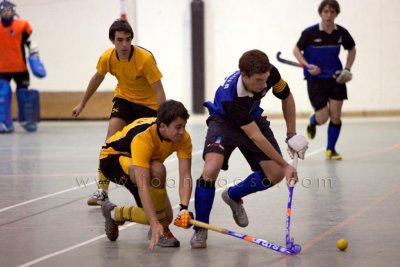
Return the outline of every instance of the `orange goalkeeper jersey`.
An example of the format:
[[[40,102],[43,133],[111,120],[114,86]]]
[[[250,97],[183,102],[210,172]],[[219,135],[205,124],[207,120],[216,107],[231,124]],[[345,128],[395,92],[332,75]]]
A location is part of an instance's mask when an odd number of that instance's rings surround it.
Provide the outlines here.
[[[33,31],[28,21],[20,19],[14,19],[11,25],[5,28],[1,22],[0,25],[0,73],[21,72],[27,71],[26,59],[25,52],[25,48],[24,44]]]

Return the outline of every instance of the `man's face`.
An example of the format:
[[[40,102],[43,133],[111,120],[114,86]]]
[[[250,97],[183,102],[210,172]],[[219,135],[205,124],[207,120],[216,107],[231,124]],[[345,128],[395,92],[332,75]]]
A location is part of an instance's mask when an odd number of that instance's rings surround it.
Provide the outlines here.
[[[326,23],[334,23],[334,21],[337,16],[336,10],[331,7],[332,6],[326,5],[322,10],[320,14],[320,16],[323,22]]]
[[[10,7],[6,7],[2,9],[1,8],[0,16],[1,14],[1,18],[8,19],[12,18],[15,14],[14,10],[12,10],[14,9]]]
[[[116,31],[114,40],[111,42],[114,44],[117,51],[119,57],[123,59],[127,59],[131,51],[131,47],[132,37],[130,33],[123,32],[121,31]]]
[[[172,142],[178,142],[182,139],[183,133],[184,133],[187,121],[184,119],[180,117],[179,117],[173,121],[167,126],[166,124],[162,123],[160,125],[160,132],[164,139],[169,140]]]
[[[266,86],[266,82],[270,75],[270,72],[265,72],[267,73],[252,74],[254,75],[248,76],[242,73],[242,77],[245,88],[249,91],[254,93],[258,93],[262,91]]]

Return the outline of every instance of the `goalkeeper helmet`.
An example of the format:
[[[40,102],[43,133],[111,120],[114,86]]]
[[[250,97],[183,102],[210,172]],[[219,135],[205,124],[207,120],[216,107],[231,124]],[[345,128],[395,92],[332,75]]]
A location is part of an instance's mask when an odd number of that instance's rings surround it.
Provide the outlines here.
[[[1,18],[6,20],[11,19],[16,15],[16,5],[13,3],[9,1],[5,0],[1,1],[3,2],[0,2],[0,8]]]

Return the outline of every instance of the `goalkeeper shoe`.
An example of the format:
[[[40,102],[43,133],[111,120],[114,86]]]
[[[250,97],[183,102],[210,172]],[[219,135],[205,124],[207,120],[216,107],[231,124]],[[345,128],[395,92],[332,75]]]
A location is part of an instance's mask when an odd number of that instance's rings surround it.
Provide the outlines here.
[[[330,149],[326,150],[326,153],[325,153],[328,159],[333,160],[342,160],[342,156],[334,150],[328,150]]]
[[[313,125],[310,120],[307,126],[307,135],[309,139],[314,139],[314,138],[316,134],[316,125]]]
[[[232,211],[235,222],[241,227],[246,227],[249,223],[247,215],[245,210],[242,204],[242,200],[238,201],[236,201],[230,198],[228,193],[228,189],[225,189],[222,193],[222,199],[223,199],[225,203],[229,205]]]
[[[208,231],[207,229],[199,228],[197,229],[195,229],[195,231],[192,237],[190,242],[192,248],[206,248],[207,246]]]
[[[87,200],[87,205],[92,206],[101,206],[105,201],[109,200],[107,192],[101,189],[98,189],[98,190],[94,192],[92,196]]]
[[[171,231],[170,232],[169,226],[167,221],[166,221],[162,223],[162,224],[164,228],[164,235],[160,237],[159,241],[157,245],[161,247],[180,247],[180,241],[174,237],[174,236]],[[151,230],[149,230],[148,233],[148,239],[151,240]]]
[[[111,217],[111,213],[114,208],[117,206],[108,200],[103,203],[101,207],[103,216],[104,216],[105,220],[105,231],[107,236],[110,241],[116,241],[119,235],[118,225],[116,221]]]

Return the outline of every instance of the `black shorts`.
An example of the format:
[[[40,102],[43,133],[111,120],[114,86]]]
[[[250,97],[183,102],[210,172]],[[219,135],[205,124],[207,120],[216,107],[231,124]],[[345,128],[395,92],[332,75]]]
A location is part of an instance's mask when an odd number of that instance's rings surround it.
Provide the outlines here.
[[[230,157],[235,148],[238,148],[244,156],[253,171],[261,170],[259,163],[265,160],[270,160],[270,158],[262,152],[246,134],[237,126],[219,116],[210,116],[207,120],[208,129],[203,153],[203,159],[205,154],[212,152],[219,153],[224,155],[224,162],[222,168],[223,170],[227,170],[229,166],[228,163]],[[272,131],[269,126],[270,122],[265,119],[267,118],[262,118],[256,121],[256,122],[262,133],[273,146],[280,155],[281,151]]]
[[[128,174],[123,170],[128,168],[128,162],[130,162],[130,157],[122,155],[109,155],[108,157],[100,160],[99,165],[99,169],[103,174],[106,178],[113,182],[126,187],[131,193],[134,197],[138,207],[143,207],[139,196],[138,189],[136,184],[132,182]],[[124,169],[120,164],[125,164]]]
[[[27,70],[26,72],[22,72],[6,73],[0,73],[0,79],[3,79],[8,81],[9,83],[11,80],[13,78],[17,86],[17,89],[22,88],[29,88],[30,82],[30,78],[29,73]]]
[[[136,119],[150,117],[156,117],[157,115],[157,111],[148,107],[133,103],[127,100],[121,98],[115,97],[114,97],[113,101],[113,105],[111,113],[110,118],[115,117],[120,118],[127,122],[128,124],[136,120]]]
[[[327,106],[329,99],[338,100],[342,100],[347,99],[347,88],[345,84],[340,84],[335,81],[335,79],[325,79],[311,78],[307,80],[308,93],[311,104],[316,112],[317,111]]]

